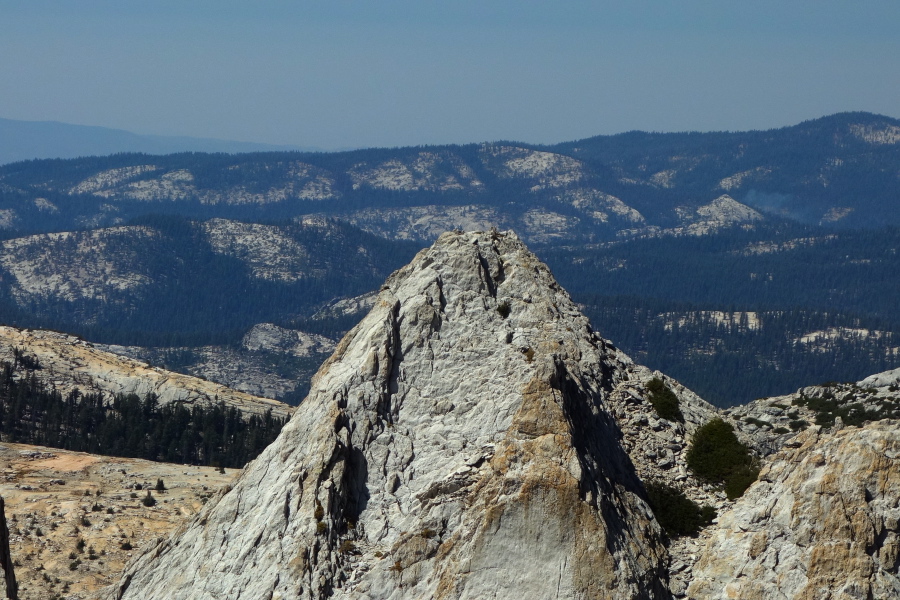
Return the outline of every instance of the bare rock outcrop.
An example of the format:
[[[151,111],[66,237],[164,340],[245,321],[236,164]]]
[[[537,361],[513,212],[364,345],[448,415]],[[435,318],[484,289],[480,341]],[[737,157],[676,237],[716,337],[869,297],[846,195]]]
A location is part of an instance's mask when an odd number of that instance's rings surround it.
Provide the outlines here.
[[[20,329],[0,325],[0,360],[12,362],[17,349],[39,361],[41,368],[28,371],[49,387],[65,395],[77,388],[83,393],[100,392],[107,396],[133,393],[142,397],[149,393],[157,394],[160,403],[177,402],[189,405],[196,404],[207,406],[220,401],[236,408],[246,415],[262,415],[271,410],[274,417],[285,418],[291,414],[291,407],[281,402],[237,391],[220,384],[150,366],[146,363],[102,350],[75,336],[51,331]]]
[[[688,595],[696,600],[729,598],[779,600],[804,600],[900,598],[900,450],[900,432],[897,421],[882,421],[826,434],[813,427],[791,440],[779,453],[769,458],[757,482],[737,501],[731,511],[721,516],[697,562]]]
[[[199,516],[131,564],[108,598],[172,599],[415,598],[668,598],[666,553],[660,529],[644,500],[635,468],[620,444],[621,434],[610,411],[610,392],[634,375],[631,361],[594,332],[549,272],[513,233],[448,233],[387,280],[370,314],[343,339],[314,379],[310,393],[276,441],[242,472],[231,491],[207,504]]]
[[[838,383],[834,382],[804,387],[792,394],[755,400],[747,404],[730,408],[725,411],[758,454],[765,456],[775,452],[792,440],[797,433],[815,425],[830,429],[839,429],[846,425],[856,426],[885,419],[900,419],[900,389],[893,381],[898,371],[888,371],[868,377],[857,383]]]

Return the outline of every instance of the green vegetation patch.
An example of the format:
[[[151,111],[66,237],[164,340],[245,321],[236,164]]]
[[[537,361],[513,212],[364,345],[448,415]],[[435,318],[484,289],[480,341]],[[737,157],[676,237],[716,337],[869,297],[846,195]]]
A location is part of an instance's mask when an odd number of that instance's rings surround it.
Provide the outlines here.
[[[701,506],[691,500],[680,490],[660,482],[649,482],[646,486],[649,503],[659,523],[670,537],[694,536],[717,515],[713,507],[706,505]]]
[[[853,401],[857,398],[851,395],[847,400],[852,400],[847,403],[838,400],[831,391],[818,398],[813,398],[802,396],[794,400],[794,405],[805,406],[816,413],[815,424],[825,427],[830,427],[834,425],[836,418],[840,417],[845,425],[859,426],[868,421],[877,421],[887,418],[895,418],[900,416],[900,412],[895,404],[889,400],[882,401],[878,409],[867,409],[863,404]]]
[[[771,424],[756,418],[748,416],[749,417],[744,417],[743,421],[749,424],[752,424],[759,428],[770,428]]]
[[[756,460],[748,448],[737,439],[732,426],[717,417],[699,428],[694,435],[686,457],[687,465],[698,477],[714,483],[722,484],[729,499],[740,497],[743,493],[757,478],[759,470]]]
[[[684,422],[684,418],[680,408],[678,397],[665,384],[660,378],[654,378],[648,382],[646,386],[650,394],[648,399],[659,417],[672,421]]]

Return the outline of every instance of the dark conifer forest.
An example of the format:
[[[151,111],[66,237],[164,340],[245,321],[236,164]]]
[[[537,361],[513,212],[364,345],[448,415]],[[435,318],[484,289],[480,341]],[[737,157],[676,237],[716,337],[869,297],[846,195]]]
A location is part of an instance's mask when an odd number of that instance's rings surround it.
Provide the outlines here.
[[[75,451],[185,464],[240,468],[259,454],[280,432],[285,421],[268,413],[261,417],[253,415],[246,419],[239,410],[221,403],[207,407],[195,406],[187,407],[179,403],[160,404],[152,393],[142,398],[134,394],[120,395],[108,400],[101,393],[73,391],[65,396],[41,383],[32,370],[41,366],[31,357],[17,353],[15,362],[0,362],[0,437],[2,441],[40,445]]]

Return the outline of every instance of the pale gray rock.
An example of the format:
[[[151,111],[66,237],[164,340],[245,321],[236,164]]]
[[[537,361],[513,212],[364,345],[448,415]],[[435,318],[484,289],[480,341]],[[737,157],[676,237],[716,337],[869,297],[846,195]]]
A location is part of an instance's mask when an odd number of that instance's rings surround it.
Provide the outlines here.
[[[359,315],[360,318],[373,307],[377,299],[377,292],[370,292],[359,296],[340,299],[332,302],[315,313],[312,317],[313,320],[320,320],[330,318],[338,318]]]
[[[252,327],[242,338],[241,346],[248,351],[257,351],[281,353],[299,357],[306,357],[316,354],[333,352],[335,344],[332,340],[323,336],[277,326],[271,323],[260,323]]]
[[[897,569],[900,558],[900,439],[897,421],[883,421],[860,428],[848,428],[827,434],[813,427],[796,438],[796,442],[768,460],[757,481],[711,531],[694,569],[693,580],[686,594],[694,599],[793,600],[900,598],[900,580]]]
[[[857,384],[861,387],[887,387],[900,385],[900,368],[898,368],[869,376],[862,380]]]
[[[197,347],[147,347],[94,344],[96,348],[211,381],[248,394],[274,399],[296,399],[308,389],[308,382],[319,366],[334,350],[336,342],[326,337],[297,330],[280,327],[270,323],[260,323],[252,327],[243,337],[239,346],[214,345]]]
[[[725,193],[711,202],[696,209],[688,208],[676,209],[676,213],[683,223],[682,227],[677,227],[667,231],[675,235],[683,235],[700,236],[709,234],[723,228],[743,224],[749,224],[763,220],[763,216],[755,210],[735,200]]]
[[[210,502],[196,518],[133,562],[106,597],[122,600],[185,599],[402,598],[668,598],[666,553],[659,528],[642,498],[634,467],[619,443],[620,432],[609,411],[610,392],[632,376],[630,360],[597,335],[550,273],[512,233],[447,233],[386,282],[370,314],[343,339],[313,381],[312,390],[276,441],[245,469],[231,490]]]
[[[792,394],[755,400],[745,405],[734,407],[725,411],[737,427],[746,442],[750,444],[759,455],[764,456],[774,453],[787,444],[792,444],[796,434],[818,423],[828,429],[839,429],[846,424],[856,425],[885,419],[900,419],[900,390],[892,382],[892,370],[868,377],[857,384],[851,383],[831,383],[805,387]]]
[[[118,394],[136,394],[141,397],[151,393],[156,395],[161,404],[175,402],[190,405],[208,406],[221,402],[238,409],[248,417],[253,414],[261,416],[271,410],[274,417],[287,418],[293,409],[284,403],[238,391],[217,383],[151,366],[144,362],[102,349],[75,336],[44,330],[31,330],[0,326],[0,360],[13,362],[15,349],[19,349],[38,360],[42,368],[29,372],[51,389],[55,389],[65,396],[76,389],[83,393],[99,392],[109,399]]]

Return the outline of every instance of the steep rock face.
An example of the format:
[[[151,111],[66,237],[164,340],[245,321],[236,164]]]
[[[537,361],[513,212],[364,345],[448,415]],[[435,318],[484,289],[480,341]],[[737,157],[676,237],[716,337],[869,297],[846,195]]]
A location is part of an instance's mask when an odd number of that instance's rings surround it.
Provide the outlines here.
[[[896,421],[885,421],[825,434],[813,428],[790,441],[780,453],[770,458],[759,479],[735,504],[733,510],[721,516],[694,570],[694,578],[687,595],[698,600],[720,598],[798,600],[890,598],[900,597],[900,524],[900,437]]]
[[[666,557],[659,528],[642,499],[634,468],[618,441],[620,433],[607,409],[608,393],[629,376],[630,360],[595,334],[550,273],[513,234],[448,234],[388,280],[369,315],[347,335],[314,379],[312,390],[276,442],[247,467],[231,491],[208,505],[197,518],[134,562],[109,594],[109,599],[316,598],[330,594],[338,598],[666,598]]]

